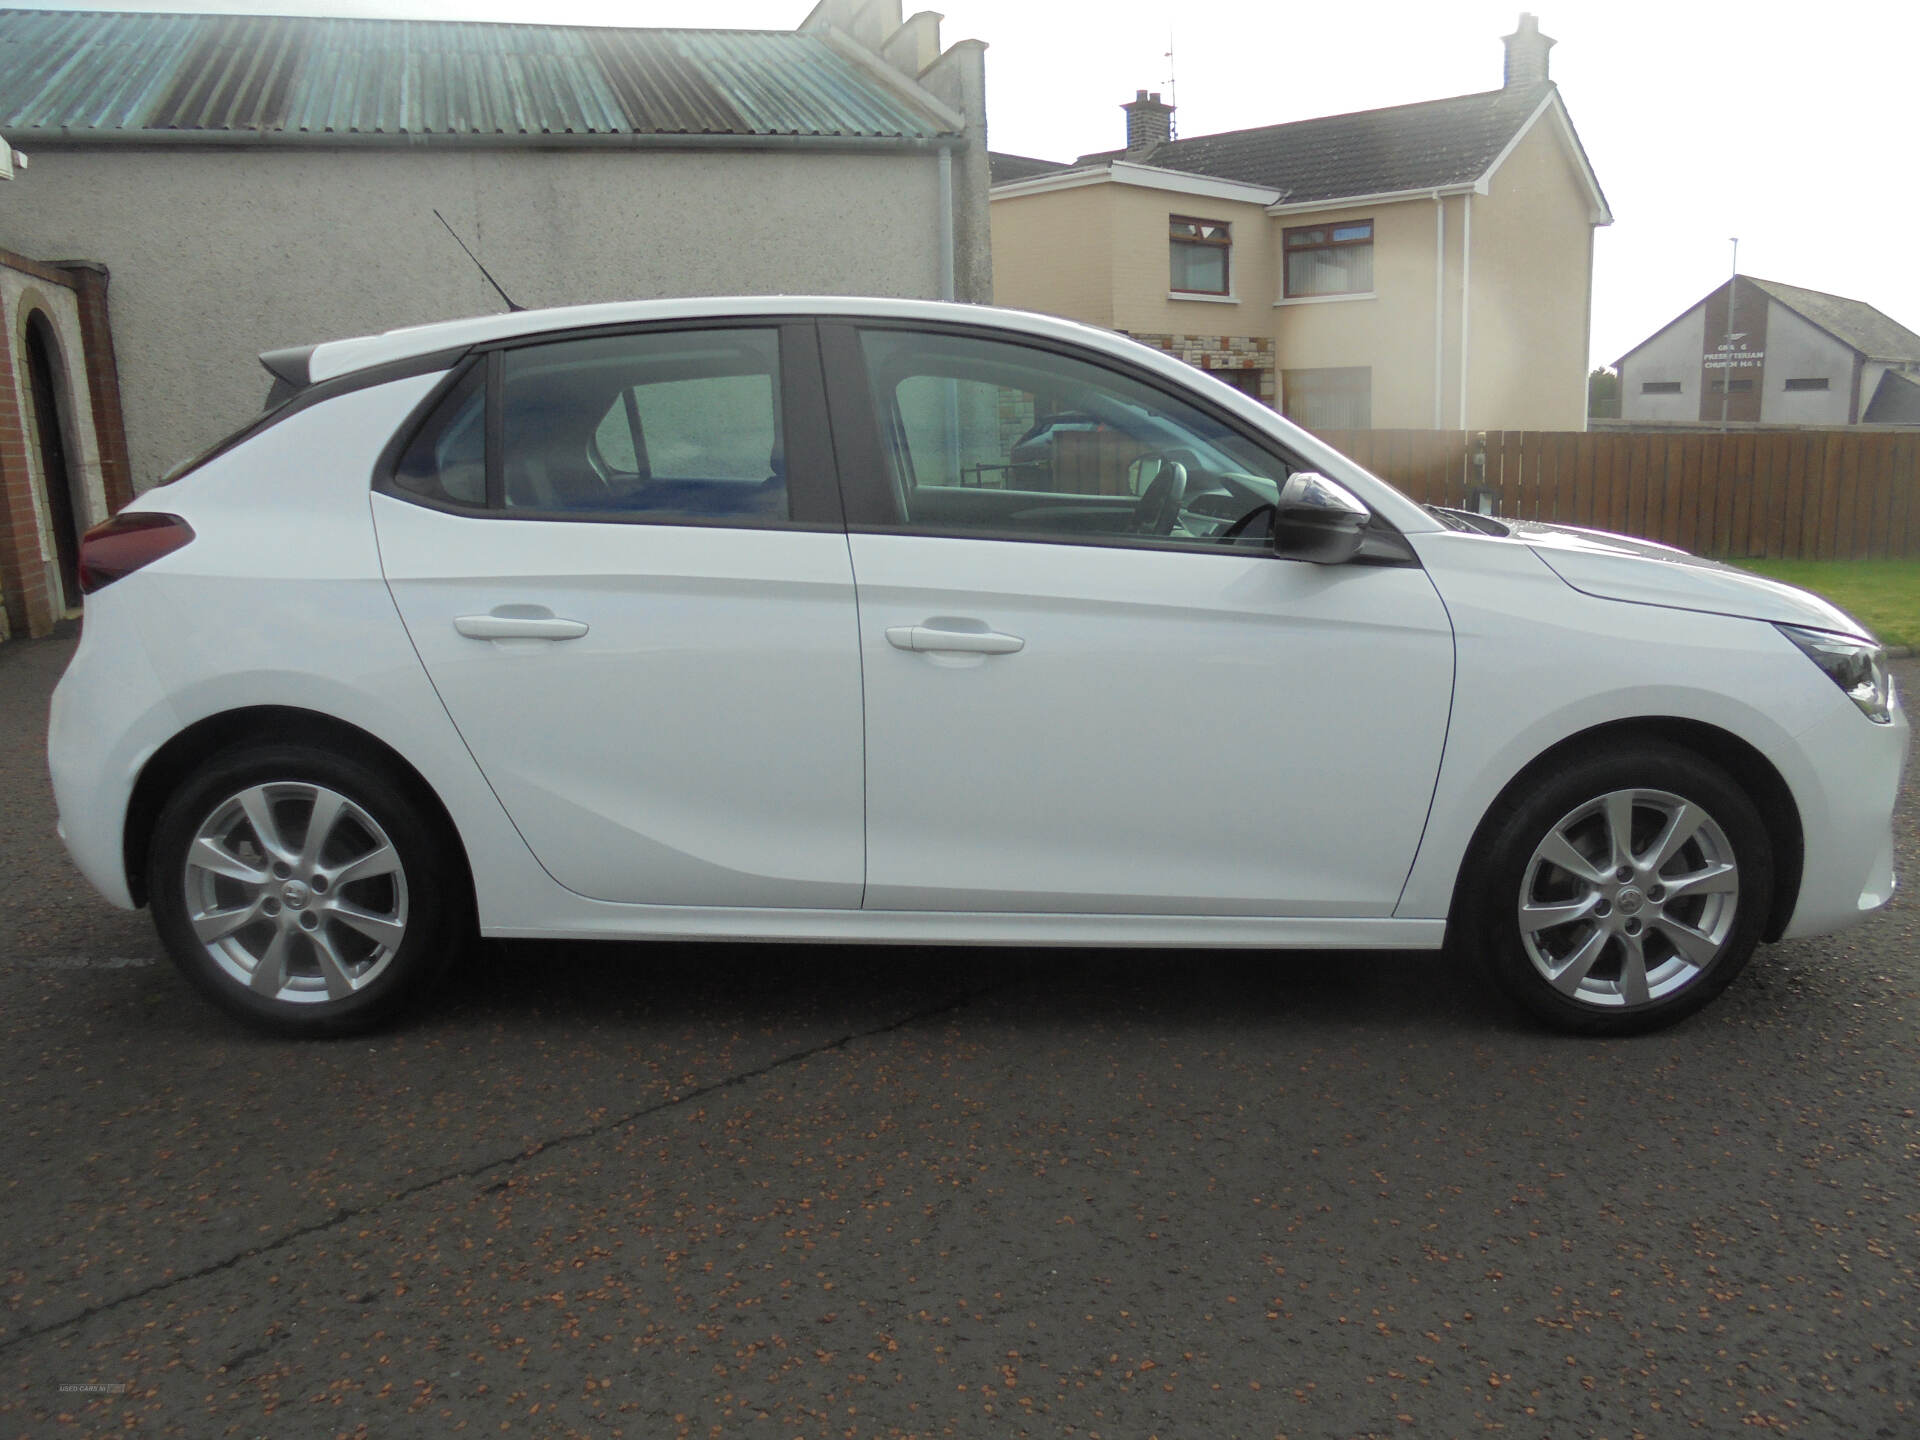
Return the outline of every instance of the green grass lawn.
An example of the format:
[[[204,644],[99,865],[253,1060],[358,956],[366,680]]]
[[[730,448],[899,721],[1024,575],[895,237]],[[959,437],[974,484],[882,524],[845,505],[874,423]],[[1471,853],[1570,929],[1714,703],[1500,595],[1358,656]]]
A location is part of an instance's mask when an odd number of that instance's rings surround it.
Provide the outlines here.
[[[1884,645],[1920,648],[1920,560],[1813,561],[1772,559],[1750,559],[1733,562],[1750,570],[1821,594],[1872,629]]]

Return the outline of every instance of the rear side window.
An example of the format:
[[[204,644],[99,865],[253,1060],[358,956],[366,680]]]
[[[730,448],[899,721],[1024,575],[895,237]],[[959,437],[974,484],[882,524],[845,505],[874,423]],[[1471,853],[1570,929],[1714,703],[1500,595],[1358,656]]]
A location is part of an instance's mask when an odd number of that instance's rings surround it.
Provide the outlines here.
[[[392,478],[397,488],[426,499],[466,506],[486,505],[485,383],[486,363],[474,363],[437,406],[400,457]]]
[[[636,334],[572,340],[511,350],[502,355],[503,502],[507,510],[723,524],[781,522],[789,517],[780,399],[779,332],[769,328]]]

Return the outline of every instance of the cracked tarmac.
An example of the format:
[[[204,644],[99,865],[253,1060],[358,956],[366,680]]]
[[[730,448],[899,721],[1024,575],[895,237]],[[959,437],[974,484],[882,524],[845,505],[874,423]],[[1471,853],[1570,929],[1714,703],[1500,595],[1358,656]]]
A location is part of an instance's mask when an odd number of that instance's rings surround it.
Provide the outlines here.
[[[419,1023],[390,1034],[312,1045],[254,1037],[204,1005],[161,962],[147,921],[98,902],[58,849],[40,751],[45,697],[68,649],[61,640],[0,645],[0,1203],[0,1435],[715,1435],[1412,1435],[1663,1436],[1756,1427],[1805,1436],[1900,1437],[1919,1431],[1920,954],[1912,898],[1847,935],[1768,948],[1714,1008],[1674,1032],[1626,1042],[1572,1040],[1537,1032],[1444,962],[1423,956],[1232,956],[808,947],[486,945]],[[1897,823],[1903,872],[1920,862],[1913,777]]]

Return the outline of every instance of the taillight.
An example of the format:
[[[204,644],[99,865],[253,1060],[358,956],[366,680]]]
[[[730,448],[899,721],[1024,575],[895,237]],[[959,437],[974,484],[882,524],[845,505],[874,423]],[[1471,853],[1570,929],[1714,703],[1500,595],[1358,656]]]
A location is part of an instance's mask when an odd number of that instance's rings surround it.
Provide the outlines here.
[[[151,512],[123,513],[87,531],[82,538],[79,559],[79,579],[83,593],[90,594],[180,548],[196,537],[186,520],[171,514]]]

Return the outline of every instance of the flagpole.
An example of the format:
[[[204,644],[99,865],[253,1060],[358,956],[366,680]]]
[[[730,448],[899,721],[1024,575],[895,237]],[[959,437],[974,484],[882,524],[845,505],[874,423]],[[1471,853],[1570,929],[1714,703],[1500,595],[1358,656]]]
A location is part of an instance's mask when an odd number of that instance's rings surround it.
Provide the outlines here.
[[[1726,313],[1726,331],[1723,351],[1721,432],[1725,433],[1728,428],[1728,413],[1731,389],[1733,358],[1733,333],[1735,294],[1737,287],[1737,263],[1738,237],[1731,237],[1733,252],[1732,272],[1729,283]]]

